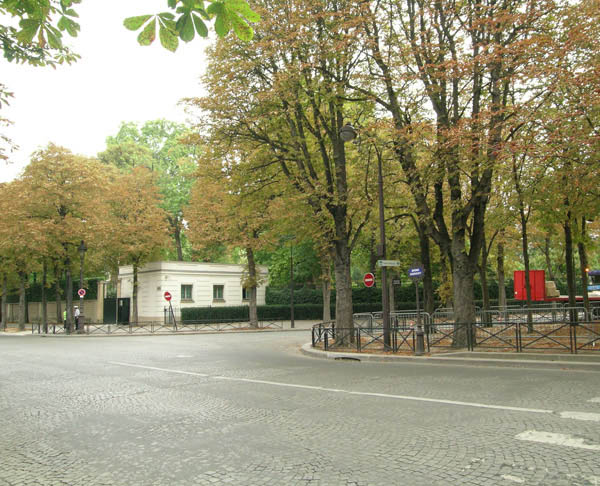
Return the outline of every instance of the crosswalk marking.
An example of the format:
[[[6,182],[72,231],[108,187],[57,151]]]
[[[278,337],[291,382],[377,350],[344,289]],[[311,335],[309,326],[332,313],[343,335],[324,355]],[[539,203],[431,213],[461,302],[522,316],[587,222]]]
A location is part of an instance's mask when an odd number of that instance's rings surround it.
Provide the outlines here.
[[[570,447],[595,451],[600,451],[600,445],[586,443],[584,439],[572,436],[573,435],[547,432],[542,432],[533,430],[529,430],[521,433],[516,436],[517,439],[525,441],[530,441],[540,443]]]
[[[600,422],[600,413],[577,412],[569,411],[560,412],[561,418],[566,418],[579,420],[590,421]]]

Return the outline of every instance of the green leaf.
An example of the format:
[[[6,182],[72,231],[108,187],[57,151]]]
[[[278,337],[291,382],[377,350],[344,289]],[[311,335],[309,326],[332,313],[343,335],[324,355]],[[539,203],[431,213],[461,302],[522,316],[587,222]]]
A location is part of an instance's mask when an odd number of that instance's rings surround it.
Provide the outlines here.
[[[228,11],[234,12],[243,17],[247,20],[251,22],[260,22],[260,16],[255,12],[251,9],[246,0],[226,0],[225,7]]]
[[[68,18],[63,16],[57,23],[57,27],[62,31],[66,30],[71,37],[76,37],[80,29],[79,24]]]
[[[208,35],[208,29],[206,25],[202,19],[198,16],[194,15],[192,16],[196,31],[201,37],[207,37]]]
[[[217,34],[221,37],[225,37],[229,32],[231,28],[230,18],[226,12],[221,12],[223,13],[218,14],[215,21],[214,27]]]
[[[57,35],[49,29],[45,29],[45,31],[50,47],[54,49],[58,49],[62,47],[62,43],[59,35]]]
[[[147,21],[153,16],[151,15],[144,15],[140,16],[130,17],[124,20],[124,26],[129,30],[133,31],[137,30]]]
[[[168,21],[174,20],[175,16],[175,15],[170,12],[163,12],[157,15],[162,20],[170,20]]]
[[[168,0],[168,7],[172,9],[174,9],[176,6],[177,0]]]
[[[211,17],[215,16],[219,16],[223,11],[224,13],[224,7],[222,2],[213,2],[212,4],[208,6],[206,10],[207,14],[211,16]]]
[[[189,42],[193,39],[195,35],[194,24],[191,15],[188,13],[181,16],[178,20],[176,24],[176,28],[179,34],[179,37],[185,42]]]
[[[38,21],[33,19],[23,19],[18,23],[22,30],[17,33],[16,37],[19,42],[23,44],[31,44],[34,37],[42,24]]]
[[[154,18],[153,21],[149,22],[147,26],[144,29],[139,35],[137,39],[140,45],[147,46],[151,44],[155,40],[156,36],[156,18]]]
[[[164,48],[174,53],[177,49],[179,44],[179,40],[173,30],[164,25],[161,24],[159,30],[159,36],[161,44]]]
[[[238,37],[240,39],[247,42],[253,39],[253,30],[244,19],[235,14],[231,14],[229,18],[233,27],[234,31]]]

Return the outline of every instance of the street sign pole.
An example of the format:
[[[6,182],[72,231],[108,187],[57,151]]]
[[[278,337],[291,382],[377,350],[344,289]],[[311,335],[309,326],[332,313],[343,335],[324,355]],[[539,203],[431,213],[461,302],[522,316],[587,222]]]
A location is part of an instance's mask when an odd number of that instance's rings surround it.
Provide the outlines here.
[[[409,277],[413,279],[415,284],[416,297],[417,317],[416,339],[415,350],[415,355],[420,356],[424,354],[424,335],[423,328],[421,324],[419,290],[419,283],[424,274],[424,268],[419,264],[413,264],[408,273]]]

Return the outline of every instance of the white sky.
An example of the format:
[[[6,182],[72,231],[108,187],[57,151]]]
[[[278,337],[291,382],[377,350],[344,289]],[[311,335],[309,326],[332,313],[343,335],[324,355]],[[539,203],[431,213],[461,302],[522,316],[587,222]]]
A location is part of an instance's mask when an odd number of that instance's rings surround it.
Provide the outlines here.
[[[0,58],[0,82],[6,85],[14,94],[9,107],[1,109],[0,115],[11,120],[15,125],[2,129],[21,149],[9,155],[10,164],[0,163],[0,182],[12,180],[27,165],[31,152],[52,142],[84,155],[93,156],[104,149],[106,136],[115,135],[122,121],[142,122],[162,118],[184,123],[186,119],[183,107],[176,105],[182,97],[202,95],[199,79],[204,69],[204,50],[210,41],[198,38],[189,44],[181,43],[176,53],[168,52],[160,46],[158,38],[151,47],[140,47],[136,39],[138,32],[129,31],[123,27],[123,19],[130,16],[154,13],[167,10],[167,0],[84,0],[77,8],[81,29],[77,38],[72,39],[67,34],[65,40],[82,58],[78,63],[56,68],[38,68],[10,63]]]

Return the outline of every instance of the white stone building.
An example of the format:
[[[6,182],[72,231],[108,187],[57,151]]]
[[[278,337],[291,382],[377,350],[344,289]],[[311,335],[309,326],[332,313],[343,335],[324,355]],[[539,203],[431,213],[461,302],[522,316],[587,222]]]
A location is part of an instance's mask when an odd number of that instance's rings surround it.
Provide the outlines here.
[[[165,291],[172,295],[171,301],[176,317],[179,318],[181,308],[190,307],[233,306],[248,305],[246,290],[242,285],[244,265],[170,261],[161,261],[146,264],[138,270],[138,321],[163,321],[164,311],[168,304],[164,297]],[[118,286],[118,298],[132,298],[133,290],[133,267],[129,265],[119,267]],[[268,272],[267,267],[259,265],[257,269],[260,282],[257,291],[257,305],[265,305],[265,294]],[[132,300],[129,307],[133,308]]]

